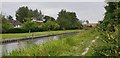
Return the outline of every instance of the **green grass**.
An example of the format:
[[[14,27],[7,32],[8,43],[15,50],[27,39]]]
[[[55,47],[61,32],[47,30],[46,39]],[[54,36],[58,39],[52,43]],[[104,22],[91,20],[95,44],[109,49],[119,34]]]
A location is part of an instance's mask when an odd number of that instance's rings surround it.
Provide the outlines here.
[[[98,47],[99,46],[108,45],[104,42],[103,41],[100,33],[96,31],[97,32],[97,36],[99,36],[99,38],[93,43],[88,52],[86,55],[87,56],[95,56],[94,53],[94,48]]]
[[[68,32],[73,32],[82,31],[80,30],[63,30],[59,31],[51,31],[39,32],[26,33],[14,33],[4,34],[0,34],[0,36],[2,36],[2,38],[0,38],[1,39],[5,39],[16,38],[29,36],[32,36],[32,34],[35,36],[47,34],[56,34]]]
[[[26,48],[22,49],[15,50],[10,53],[9,53],[6,55],[13,56],[80,56],[82,52],[83,52],[86,47],[88,47],[92,40],[95,39],[96,36],[98,36],[98,33],[96,31],[92,30],[86,30],[84,31],[80,31],[80,34],[73,36],[65,37],[59,40],[50,41],[41,45],[39,45],[27,46]],[[83,43],[83,44],[80,43],[84,42]]]
[[[95,39],[96,36],[98,36],[98,33],[94,30],[86,30],[88,31],[81,32],[81,34],[76,38],[79,38],[80,39],[80,44],[76,46],[74,46],[78,49],[74,51],[77,51],[73,53],[76,57],[76,55],[79,56],[84,52],[85,48],[89,46],[92,40]],[[83,43],[82,45],[81,43],[82,41]]]

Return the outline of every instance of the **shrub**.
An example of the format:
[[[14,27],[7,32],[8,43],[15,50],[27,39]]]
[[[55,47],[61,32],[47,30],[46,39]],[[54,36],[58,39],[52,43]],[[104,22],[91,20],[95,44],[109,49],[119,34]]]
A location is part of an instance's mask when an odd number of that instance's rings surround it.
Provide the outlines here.
[[[19,28],[12,28],[8,30],[7,33],[21,33],[28,32],[26,30]]]
[[[44,31],[51,30],[58,30],[60,28],[59,24],[55,23],[57,22],[51,21],[50,20],[48,21],[47,22],[40,25],[39,28]]]
[[[33,32],[38,31],[38,24],[36,22],[30,21],[28,21],[24,23],[21,28],[26,31],[28,32],[31,31]]]

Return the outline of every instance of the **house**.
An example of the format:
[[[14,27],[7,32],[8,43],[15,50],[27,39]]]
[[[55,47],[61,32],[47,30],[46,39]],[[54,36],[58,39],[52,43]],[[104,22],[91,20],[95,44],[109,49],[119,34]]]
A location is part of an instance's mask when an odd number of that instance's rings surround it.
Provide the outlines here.
[[[11,19],[11,20],[8,21],[15,27],[13,28],[17,28],[21,27],[22,23],[20,21]]]
[[[96,27],[97,25],[97,23],[90,23],[88,24],[82,24],[83,26],[90,27]]]
[[[41,19],[31,18],[33,22],[34,21],[40,23],[44,22],[45,20],[46,19]]]

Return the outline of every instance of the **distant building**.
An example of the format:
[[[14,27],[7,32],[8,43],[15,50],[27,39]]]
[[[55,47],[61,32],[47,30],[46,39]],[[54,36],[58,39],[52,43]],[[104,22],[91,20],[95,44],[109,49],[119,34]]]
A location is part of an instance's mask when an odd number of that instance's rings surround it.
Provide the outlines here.
[[[16,20],[9,20],[9,22],[15,27],[13,28],[17,28],[21,27],[22,23],[20,21]]]
[[[90,23],[88,24],[82,24],[83,26],[90,27],[96,27],[97,25],[97,23]]]
[[[33,21],[40,23],[44,22],[46,20],[44,19],[40,19],[32,18],[32,22]]]

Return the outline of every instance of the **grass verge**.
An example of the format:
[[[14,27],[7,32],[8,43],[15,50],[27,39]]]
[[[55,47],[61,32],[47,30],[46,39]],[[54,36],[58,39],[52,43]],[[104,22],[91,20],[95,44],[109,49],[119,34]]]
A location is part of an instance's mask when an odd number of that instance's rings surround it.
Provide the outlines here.
[[[13,33],[5,34],[0,34],[0,36],[2,36],[2,38],[0,38],[1,39],[7,39],[14,38],[25,37],[34,35],[35,36],[47,34],[58,34],[68,32],[78,32],[82,30],[62,30],[60,31],[51,31],[39,32],[26,33],[15,33],[11,34]]]

